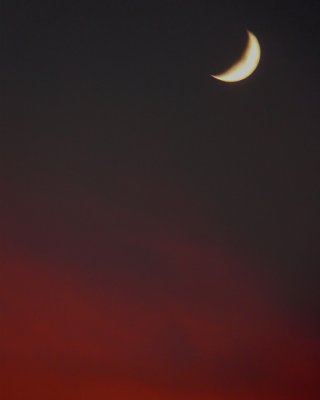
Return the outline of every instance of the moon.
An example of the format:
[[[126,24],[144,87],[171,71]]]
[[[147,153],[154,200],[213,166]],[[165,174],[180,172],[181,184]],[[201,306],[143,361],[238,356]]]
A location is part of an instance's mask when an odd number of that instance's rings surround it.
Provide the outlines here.
[[[258,40],[255,35],[251,32],[247,30],[248,39],[246,48],[243,54],[239,60],[232,66],[221,74],[217,75],[212,75],[210,76],[221,81],[228,82],[235,82],[240,81],[246,78],[252,74],[259,64],[261,52],[260,46]]]

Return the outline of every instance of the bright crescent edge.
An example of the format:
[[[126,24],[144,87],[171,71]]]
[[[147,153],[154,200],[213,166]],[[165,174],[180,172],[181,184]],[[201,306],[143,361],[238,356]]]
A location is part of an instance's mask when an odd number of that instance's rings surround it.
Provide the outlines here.
[[[244,79],[251,75],[257,67],[259,63],[260,59],[261,51],[260,46],[258,40],[255,35],[251,32],[247,30],[248,40],[246,48],[244,52],[239,61],[238,61],[231,67],[223,73],[218,75],[209,75],[212,77],[221,81],[230,82],[236,82]]]

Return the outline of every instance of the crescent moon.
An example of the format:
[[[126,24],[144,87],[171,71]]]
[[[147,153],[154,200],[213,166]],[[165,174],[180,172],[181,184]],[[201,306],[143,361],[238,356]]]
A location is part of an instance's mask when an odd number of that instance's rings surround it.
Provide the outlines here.
[[[247,45],[245,50],[243,54],[239,60],[232,66],[227,70],[221,74],[217,75],[210,75],[214,78],[226,82],[236,82],[244,79],[251,75],[257,67],[259,63],[260,59],[261,51],[260,46],[258,40],[255,35],[251,32],[247,30],[248,38]]]

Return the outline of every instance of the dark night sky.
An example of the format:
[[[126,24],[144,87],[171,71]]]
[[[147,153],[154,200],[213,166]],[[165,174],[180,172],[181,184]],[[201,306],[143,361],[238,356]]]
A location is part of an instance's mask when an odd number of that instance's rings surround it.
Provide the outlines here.
[[[0,137],[1,219],[0,346],[0,392],[4,388],[4,400],[51,399],[141,399],[197,400],[314,399],[320,356],[319,336],[320,194],[320,112],[320,8],[317,1],[266,2],[234,1],[111,1],[13,0],[2,2],[2,91],[3,129]],[[263,52],[258,69],[246,80],[233,84],[218,82],[208,75],[225,70],[242,54],[246,41],[246,28],[257,34]]]

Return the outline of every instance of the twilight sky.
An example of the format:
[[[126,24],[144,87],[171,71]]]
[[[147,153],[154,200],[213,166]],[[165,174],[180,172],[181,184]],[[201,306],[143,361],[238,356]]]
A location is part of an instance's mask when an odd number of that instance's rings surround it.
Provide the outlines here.
[[[320,80],[320,9],[317,1],[161,1],[4,0],[2,31],[2,94],[3,126],[0,137],[0,396],[2,400],[125,400],[302,400],[313,399],[319,391],[320,343],[319,339],[320,179]],[[257,34],[263,55],[257,71],[244,82],[228,85],[208,77],[226,69],[242,54],[246,41],[246,28]]]

